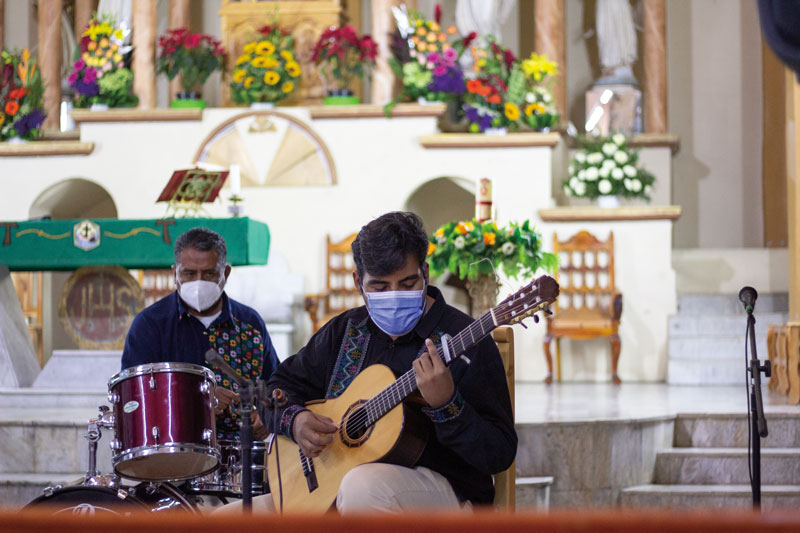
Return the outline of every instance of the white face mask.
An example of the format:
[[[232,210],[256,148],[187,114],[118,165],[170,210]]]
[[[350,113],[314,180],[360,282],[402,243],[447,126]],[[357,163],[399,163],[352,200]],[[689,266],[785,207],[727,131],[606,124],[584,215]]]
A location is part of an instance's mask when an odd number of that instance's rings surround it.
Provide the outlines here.
[[[213,306],[221,296],[222,288],[225,278],[221,276],[220,282],[216,283],[208,281],[198,280],[179,284],[179,293],[184,302],[194,309],[201,312]]]

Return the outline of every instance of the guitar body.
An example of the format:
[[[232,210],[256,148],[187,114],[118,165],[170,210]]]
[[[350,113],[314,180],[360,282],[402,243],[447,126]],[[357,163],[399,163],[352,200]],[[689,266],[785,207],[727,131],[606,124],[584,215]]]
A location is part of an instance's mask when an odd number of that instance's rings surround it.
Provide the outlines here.
[[[267,458],[267,469],[270,487],[276,509],[281,510],[281,488],[283,512],[326,512],[335,501],[341,481],[350,470],[359,465],[374,462],[383,462],[412,466],[422,453],[426,440],[417,418],[423,415],[418,411],[400,403],[380,418],[362,435],[356,436],[348,435],[346,431],[348,417],[353,416],[361,403],[375,396],[393,383],[396,379],[392,371],[384,365],[377,364],[365,368],[338,398],[309,403],[305,406],[312,412],[332,419],[340,428],[333,440],[318,457],[311,459],[318,487],[310,491],[303,469],[299,446],[290,439],[280,435]],[[281,480],[279,484],[276,460],[276,446],[280,462]]]

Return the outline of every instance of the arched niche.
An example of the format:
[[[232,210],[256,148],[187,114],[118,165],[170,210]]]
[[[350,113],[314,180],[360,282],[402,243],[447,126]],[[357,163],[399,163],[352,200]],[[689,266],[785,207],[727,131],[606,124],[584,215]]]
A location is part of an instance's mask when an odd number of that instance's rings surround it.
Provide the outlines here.
[[[405,203],[405,210],[414,212],[421,217],[428,232],[432,233],[439,227],[448,222],[456,220],[469,220],[473,218],[475,213],[475,182],[469,179],[456,177],[442,176],[430,180],[424,183],[411,193]]]
[[[422,218],[426,230],[430,235],[439,227],[448,222],[459,220],[471,220],[475,214],[475,196],[476,184],[473,180],[456,177],[442,176],[430,180],[424,183],[411,193],[405,203],[404,209],[416,213]],[[440,279],[432,281],[441,289],[447,302],[465,312],[470,312],[470,301],[463,282],[455,277],[445,274]]]
[[[30,218],[49,217],[53,219],[95,218],[117,218],[117,209],[112,197],[103,187],[91,181],[81,178],[70,178],[56,183],[50,186],[38,195],[29,209]]]
[[[204,139],[194,157],[193,164],[207,168],[229,168],[233,163],[241,166],[241,186],[246,187],[275,186],[315,186],[336,184],[336,169],[327,145],[306,123],[288,114],[272,110],[254,110],[239,114],[223,122]]]
[[[49,186],[38,195],[28,210],[30,218],[49,217],[53,219],[118,218],[117,207],[112,197],[101,185],[83,178],[68,178]],[[40,289],[42,293],[42,353],[45,364],[54,349],[78,349],[77,345],[61,326],[58,310],[59,299],[71,272],[43,272],[40,278]]]

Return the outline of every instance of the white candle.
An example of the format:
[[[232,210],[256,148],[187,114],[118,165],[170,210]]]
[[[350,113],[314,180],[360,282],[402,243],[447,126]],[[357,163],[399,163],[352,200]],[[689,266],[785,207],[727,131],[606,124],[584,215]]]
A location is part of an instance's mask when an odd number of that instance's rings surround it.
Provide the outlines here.
[[[230,186],[231,190],[231,194],[238,197],[241,191],[241,187],[240,166],[235,164],[230,166],[229,173]]]

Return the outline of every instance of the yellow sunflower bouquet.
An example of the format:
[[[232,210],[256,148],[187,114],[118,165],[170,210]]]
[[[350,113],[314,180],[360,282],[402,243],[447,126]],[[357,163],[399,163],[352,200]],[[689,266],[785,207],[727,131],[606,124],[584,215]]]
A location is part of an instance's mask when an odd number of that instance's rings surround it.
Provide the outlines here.
[[[294,54],[294,37],[276,25],[267,25],[259,30],[260,35],[259,39],[248,43],[244,46],[243,53],[237,60],[234,67],[231,82],[232,98],[235,102],[247,104],[257,102],[277,102],[289,96],[300,84],[301,68]]]

